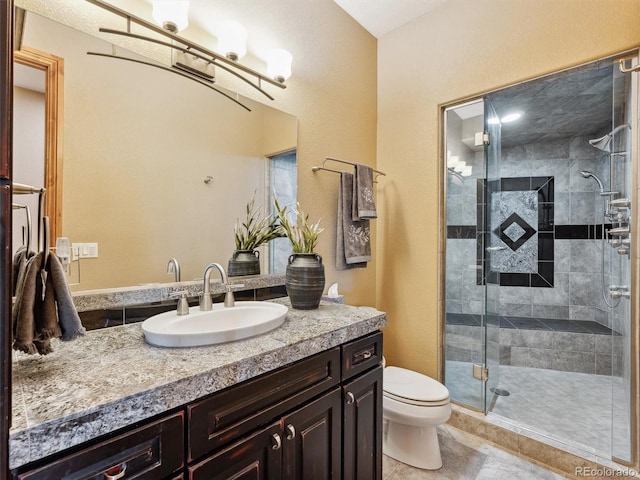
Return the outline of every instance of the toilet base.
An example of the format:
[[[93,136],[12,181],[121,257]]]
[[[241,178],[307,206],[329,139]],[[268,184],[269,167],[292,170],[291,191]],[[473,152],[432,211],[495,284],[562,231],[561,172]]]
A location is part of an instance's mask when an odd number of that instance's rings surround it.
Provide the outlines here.
[[[442,468],[442,461],[436,428],[435,426],[419,427],[415,427],[385,420],[383,426],[383,452],[384,454],[401,462],[417,468],[431,470],[436,470]]]

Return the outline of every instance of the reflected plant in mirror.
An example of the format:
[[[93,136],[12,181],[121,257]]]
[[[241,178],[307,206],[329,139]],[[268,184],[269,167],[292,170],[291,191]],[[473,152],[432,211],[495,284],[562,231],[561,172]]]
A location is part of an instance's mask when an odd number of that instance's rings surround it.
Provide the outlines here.
[[[251,275],[260,274],[259,252],[257,248],[272,240],[283,236],[282,230],[277,224],[278,218],[271,214],[264,216],[262,205],[255,206],[255,200],[256,192],[254,191],[252,198],[246,206],[246,216],[244,221],[237,220],[234,228],[235,250],[228,264],[228,276],[234,276]]]

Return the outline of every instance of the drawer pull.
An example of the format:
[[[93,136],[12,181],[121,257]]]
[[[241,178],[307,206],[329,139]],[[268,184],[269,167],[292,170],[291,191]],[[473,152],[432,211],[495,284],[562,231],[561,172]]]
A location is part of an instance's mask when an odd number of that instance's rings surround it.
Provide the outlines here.
[[[296,434],[296,432],[294,426],[290,424],[289,423],[286,427],[288,433],[286,437],[287,440],[291,440],[295,438]]]
[[[347,397],[346,403],[348,404],[352,404],[355,402],[355,398],[352,392],[346,392],[346,399]]]
[[[127,463],[122,463],[108,469],[104,472],[104,476],[105,480],[117,480],[123,478],[126,472],[127,467]]]
[[[273,443],[272,448],[273,450],[277,450],[280,449],[281,445],[281,439],[279,434],[276,433],[272,435],[272,439]]]
[[[373,353],[369,350],[368,350],[363,353],[363,358],[365,359],[367,359],[371,358],[372,354]]]

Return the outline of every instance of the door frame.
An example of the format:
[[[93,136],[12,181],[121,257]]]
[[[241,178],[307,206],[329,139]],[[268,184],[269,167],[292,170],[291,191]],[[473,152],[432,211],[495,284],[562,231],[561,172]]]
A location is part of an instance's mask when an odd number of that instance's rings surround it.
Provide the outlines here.
[[[55,246],[56,238],[61,236],[62,230],[63,135],[64,125],[63,109],[64,99],[64,59],[60,57],[25,46],[14,52],[14,62],[44,71],[45,75],[45,149],[44,188],[46,189],[44,215],[49,216],[50,228],[50,246]]]

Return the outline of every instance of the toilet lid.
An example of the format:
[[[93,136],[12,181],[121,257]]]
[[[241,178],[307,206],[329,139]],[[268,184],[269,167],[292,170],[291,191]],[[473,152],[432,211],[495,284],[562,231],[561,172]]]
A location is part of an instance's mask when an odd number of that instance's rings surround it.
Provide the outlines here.
[[[402,399],[431,403],[434,402],[441,402],[449,399],[449,392],[447,388],[437,381],[425,375],[409,370],[403,368],[390,366],[384,369],[383,384],[383,391],[394,397],[398,397]]]

